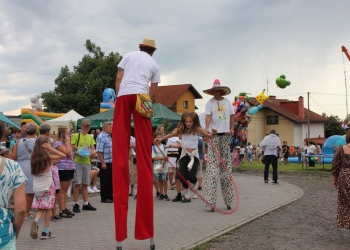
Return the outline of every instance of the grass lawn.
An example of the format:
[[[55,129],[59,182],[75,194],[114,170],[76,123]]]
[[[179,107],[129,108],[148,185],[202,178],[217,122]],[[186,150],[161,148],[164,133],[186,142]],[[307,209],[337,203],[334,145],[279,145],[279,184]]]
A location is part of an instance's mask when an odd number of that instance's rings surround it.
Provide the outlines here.
[[[307,170],[304,164],[303,169],[301,164],[293,163],[289,163],[289,165],[284,165],[284,163],[280,163],[282,164],[278,166],[278,171],[281,172],[303,172],[308,173],[306,172],[313,173],[330,173],[332,169],[332,165],[331,164],[319,165],[315,165],[315,167],[311,167],[307,166]],[[263,171],[264,169],[264,165],[262,164],[260,165],[256,162],[252,162],[254,163],[250,164],[246,161],[243,165],[242,163],[240,167],[232,167],[233,171],[239,171],[237,172],[244,171],[250,171],[259,170]],[[270,170],[272,170],[272,166],[270,164]]]

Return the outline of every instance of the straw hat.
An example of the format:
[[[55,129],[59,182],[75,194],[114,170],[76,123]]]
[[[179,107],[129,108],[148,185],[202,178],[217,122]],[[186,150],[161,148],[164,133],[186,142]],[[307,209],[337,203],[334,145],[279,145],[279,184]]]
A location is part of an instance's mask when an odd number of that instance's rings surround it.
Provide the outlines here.
[[[145,37],[142,42],[143,43],[139,44],[141,46],[155,48],[156,50],[155,39],[150,37]]]
[[[217,78],[214,82],[213,87],[210,89],[204,90],[203,92],[209,95],[213,95],[213,91],[217,90],[221,90],[221,96],[225,96],[230,94],[231,92],[230,88],[225,86],[221,86],[220,82]]]

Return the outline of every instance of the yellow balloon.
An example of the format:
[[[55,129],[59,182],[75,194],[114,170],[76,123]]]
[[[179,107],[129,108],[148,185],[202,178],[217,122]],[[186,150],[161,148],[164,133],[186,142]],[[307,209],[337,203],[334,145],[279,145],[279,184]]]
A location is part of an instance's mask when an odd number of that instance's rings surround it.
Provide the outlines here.
[[[260,94],[256,96],[256,100],[261,104],[262,104],[270,97],[268,96],[267,96],[264,94],[265,90],[264,88]]]

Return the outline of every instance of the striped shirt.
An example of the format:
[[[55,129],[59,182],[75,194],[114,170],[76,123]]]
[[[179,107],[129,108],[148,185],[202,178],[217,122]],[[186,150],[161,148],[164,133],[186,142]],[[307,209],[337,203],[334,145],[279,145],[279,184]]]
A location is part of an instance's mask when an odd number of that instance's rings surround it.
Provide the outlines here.
[[[106,164],[107,163],[112,163],[112,140],[111,136],[107,133],[103,131],[98,135],[97,140],[96,148],[97,152],[99,152],[103,154],[103,158]],[[98,157],[98,162],[100,162],[99,158]]]

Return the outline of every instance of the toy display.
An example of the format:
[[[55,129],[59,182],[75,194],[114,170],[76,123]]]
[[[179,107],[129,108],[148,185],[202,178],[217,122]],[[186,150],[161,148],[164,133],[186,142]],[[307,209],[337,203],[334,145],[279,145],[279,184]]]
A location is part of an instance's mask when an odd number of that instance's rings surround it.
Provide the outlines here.
[[[234,146],[240,146],[247,139],[248,135],[248,124],[252,121],[252,116],[258,112],[259,110],[263,108],[263,104],[269,97],[264,94],[265,88],[260,94],[256,96],[256,100],[261,104],[259,106],[255,106],[249,109],[248,99],[250,99],[249,94],[245,92],[241,92],[236,96],[234,101],[232,104],[234,108],[235,114],[234,133],[231,143]]]

